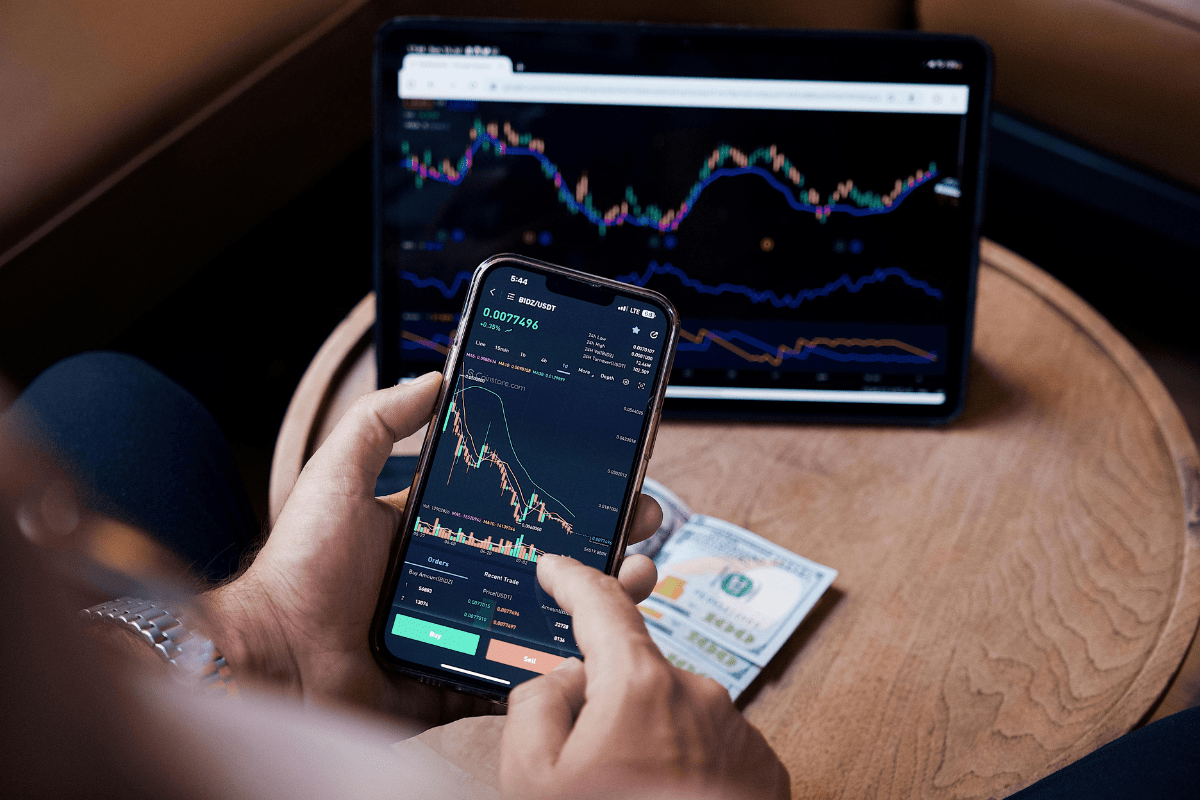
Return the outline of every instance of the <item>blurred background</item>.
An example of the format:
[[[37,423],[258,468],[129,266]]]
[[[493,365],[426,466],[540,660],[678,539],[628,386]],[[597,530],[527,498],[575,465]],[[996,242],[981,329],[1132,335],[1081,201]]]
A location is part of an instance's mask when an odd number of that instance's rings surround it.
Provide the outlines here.
[[[371,288],[370,56],[373,32],[385,19],[402,14],[651,21],[849,29],[914,29],[974,34],[991,44],[995,58],[995,95],[983,234],[1051,272],[1099,309],[1142,352],[1175,397],[1195,436],[1200,435],[1200,340],[1195,331],[1200,275],[1200,8],[1188,0],[868,0],[723,3],[712,0],[621,0],[589,6],[544,0],[439,2],[364,0],[9,0],[0,6],[0,370],[19,386],[65,355],[103,347],[138,355],[175,379],[209,407],[231,442],[260,519],[265,519],[270,461],[280,422],[303,371],[332,328]]]

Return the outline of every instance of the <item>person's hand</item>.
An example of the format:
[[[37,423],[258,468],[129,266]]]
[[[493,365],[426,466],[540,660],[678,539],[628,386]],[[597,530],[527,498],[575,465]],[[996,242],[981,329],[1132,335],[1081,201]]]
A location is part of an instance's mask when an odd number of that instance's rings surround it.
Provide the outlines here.
[[[395,442],[415,432],[429,421],[442,376],[433,372],[407,384],[374,392],[357,400],[303,470],[264,547],[246,572],[234,581],[207,594],[213,634],[237,677],[257,679],[316,700],[350,701],[434,725],[489,708],[459,693],[445,692],[385,673],[368,648],[368,631],[386,569],[392,539],[400,523],[407,490],[387,498],[374,497],[375,483]],[[630,556],[621,568],[621,585],[636,599],[644,598],[655,585],[655,566],[646,557]],[[653,534],[661,520],[661,510],[653,499],[642,495],[629,541],[639,541]]]
[[[510,695],[499,760],[501,788],[507,796],[525,798],[561,797],[790,798],[789,774],[762,736],[734,707],[727,691],[716,681],[681,670],[668,663],[649,636],[640,614],[618,581],[567,557],[545,556],[538,565],[538,581],[572,617],[574,635],[585,660],[570,659],[550,673],[517,686]]]

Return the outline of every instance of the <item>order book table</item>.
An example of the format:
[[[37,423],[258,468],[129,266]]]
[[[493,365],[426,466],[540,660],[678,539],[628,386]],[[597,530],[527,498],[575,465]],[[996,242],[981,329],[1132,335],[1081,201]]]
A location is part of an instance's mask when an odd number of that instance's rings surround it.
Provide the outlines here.
[[[1131,346],[1097,313],[1047,273],[988,241],[982,245],[974,351],[965,414],[948,428],[664,422],[648,472],[700,512],[724,518],[840,572],[836,583],[741,700],[746,715],[765,735],[790,770],[795,797],[989,797],[1009,794],[1130,730],[1154,710],[1184,659],[1200,616],[1200,461],[1181,416],[1158,379]],[[303,464],[355,397],[375,387],[369,295],[328,339],[299,385],[280,432],[271,477],[271,516],[275,519]],[[498,751],[499,718],[427,732],[417,739],[461,770],[476,789],[486,788]]]

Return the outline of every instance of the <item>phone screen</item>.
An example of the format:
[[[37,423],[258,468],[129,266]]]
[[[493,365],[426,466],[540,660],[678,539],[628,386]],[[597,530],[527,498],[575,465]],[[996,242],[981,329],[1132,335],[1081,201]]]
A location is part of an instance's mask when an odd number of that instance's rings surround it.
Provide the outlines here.
[[[462,331],[462,354],[451,380],[450,401],[436,419],[426,479],[418,482],[390,611],[383,630],[383,645],[393,657],[425,672],[506,694],[511,686],[551,670],[566,657],[577,656],[570,617],[537,585],[536,563],[546,553],[567,555],[603,571],[613,565],[621,511],[638,468],[639,443],[651,431],[652,397],[674,321],[661,306],[640,297],[505,262],[485,274],[477,305]]]

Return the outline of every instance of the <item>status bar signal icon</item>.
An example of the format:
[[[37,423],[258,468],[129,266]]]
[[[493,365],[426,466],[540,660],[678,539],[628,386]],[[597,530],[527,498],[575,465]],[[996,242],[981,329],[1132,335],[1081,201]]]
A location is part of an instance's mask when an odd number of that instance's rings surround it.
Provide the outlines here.
[[[628,306],[620,306],[616,309],[620,312],[624,312],[628,310]]]

